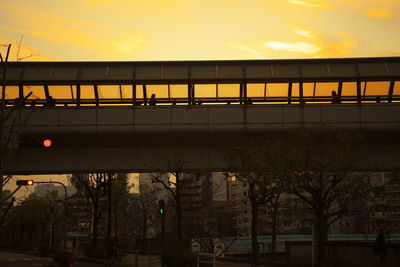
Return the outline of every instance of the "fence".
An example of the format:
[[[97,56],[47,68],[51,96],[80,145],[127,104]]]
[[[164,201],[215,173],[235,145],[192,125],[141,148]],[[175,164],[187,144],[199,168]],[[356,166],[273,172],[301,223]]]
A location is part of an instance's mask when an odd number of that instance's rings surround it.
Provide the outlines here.
[[[205,263],[203,264],[212,265],[210,266],[215,267],[215,256],[214,254],[204,253],[197,253],[197,267],[199,267],[202,265],[199,265]]]

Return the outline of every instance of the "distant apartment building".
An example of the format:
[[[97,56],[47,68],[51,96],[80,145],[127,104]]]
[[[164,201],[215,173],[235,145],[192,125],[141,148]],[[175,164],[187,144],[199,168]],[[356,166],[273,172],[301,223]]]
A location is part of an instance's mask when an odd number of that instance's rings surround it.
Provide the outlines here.
[[[170,194],[162,183],[157,183],[153,180],[153,176],[160,176],[161,180],[163,181],[165,185],[169,185],[170,174],[166,173],[162,174],[161,175],[156,173],[140,173],[139,176],[139,180],[138,191],[140,194],[142,190],[146,190],[148,192],[152,192],[156,195],[155,202],[157,202],[162,199],[166,201],[170,198]]]
[[[7,200],[3,202],[2,200],[1,205],[0,207],[1,211],[7,210],[7,209],[12,201],[12,197],[9,197],[11,193],[11,190],[3,190],[2,193],[1,199],[3,200],[7,199]]]
[[[371,233],[375,233],[382,229],[387,233],[396,234],[400,233],[400,172],[386,172],[380,174],[375,180],[373,186],[369,206],[369,230]]]
[[[37,197],[46,197],[50,196],[54,198],[64,198],[65,196],[65,192],[63,186],[49,183],[50,184],[39,184],[34,186],[34,195]],[[77,192],[76,188],[73,186],[68,186],[67,184],[66,189],[67,193],[67,197],[71,196]]]
[[[312,224],[312,212],[308,206],[301,200],[297,197],[291,194],[283,193],[280,198],[280,203],[278,215],[278,233],[283,234],[311,234]],[[248,184],[239,180],[234,177],[230,177],[227,182],[227,199],[232,205],[234,230],[236,236],[249,236],[251,233],[251,225],[252,215],[250,202],[247,195],[249,188]],[[329,234],[363,234],[367,232],[368,203],[365,201],[360,201],[353,204],[349,209],[348,213],[330,226]],[[272,217],[269,212],[266,204],[259,206],[258,215],[258,233],[261,235],[269,235],[272,231]],[[391,197],[390,201],[385,203],[397,203],[395,198],[400,199],[400,195],[397,195],[393,192],[400,192],[400,186],[396,187],[397,186],[386,186],[385,194],[387,198]],[[389,223],[386,219],[390,216],[385,214],[385,223],[394,224],[393,219],[397,214],[397,209],[391,204],[391,219]],[[374,184],[379,183],[379,178],[383,173],[373,175]],[[382,212],[375,214],[382,217]],[[389,208],[385,206],[386,211]]]
[[[225,175],[221,173],[202,172],[200,173],[184,173],[181,182],[181,189],[180,193],[182,206],[182,219],[187,237],[188,236],[204,238],[209,238],[211,231],[214,236],[228,236],[232,235],[232,221],[231,210],[227,203],[227,191]]]
[[[89,208],[87,204],[87,199],[85,195],[80,192],[78,192],[68,198],[68,205],[70,221],[69,227],[69,231],[76,232],[89,233],[90,231],[92,217]]]

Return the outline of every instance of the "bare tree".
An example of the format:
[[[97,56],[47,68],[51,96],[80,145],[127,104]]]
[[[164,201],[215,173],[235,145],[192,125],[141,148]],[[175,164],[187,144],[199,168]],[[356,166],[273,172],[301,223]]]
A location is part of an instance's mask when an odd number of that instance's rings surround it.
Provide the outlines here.
[[[135,219],[137,219],[140,226],[141,237],[142,243],[142,252],[145,253],[146,251],[146,246],[147,232],[148,228],[154,226],[155,222],[156,209],[156,205],[157,197],[156,198],[157,189],[153,189],[149,187],[149,186],[145,184],[139,179],[139,186],[138,184],[139,193],[133,201],[133,208],[136,213]]]
[[[87,206],[92,217],[91,230],[92,236],[92,240],[93,244],[97,245],[98,239],[98,230],[99,222],[105,209],[105,205],[100,201],[106,197],[106,191],[104,187],[107,180],[106,174],[102,173],[94,173],[85,175],[79,174],[73,175],[70,179],[71,183],[75,185],[78,190],[79,191],[83,192],[87,199]]]
[[[19,42],[17,42],[17,43],[16,61],[20,61],[33,57],[41,55],[39,54],[31,54],[27,56],[20,57],[20,53],[23,41],[24,36],[22,34]]]
[[[13,152],[14,152],[17,146],[20,133],[21,133],[21,126],[25,123],[21,121],[19,127],[17,127],[17,121],[12,115],[22,106],[25,101],[32,93],[30,92],[11,107],[6,107],[6,95],[8,63],[11,49],[11,44],[2,46],[6,47],[6,52],[4,56],[0,52],[0,58],[2,67],[1,70],[1,92],[0,115],[0,226],[7,222],[7,215],[9,212],[15,201],[14,194],[21,188],[18,187],[8,195],[4,195],[4,188],[8,183],[12,181],[12,175],[7,174],[7,165]]]
[[[181,244],[183,239],[182,214],[182,190],[188,183],[184,178],[183,174],[187,166],[188,162],[180,159],[175,159],[172,161],[168,160],[167,165],[167,169],[169,173],[173,177],[169,177],[167,182],[164,178],[164,173],[152,174],[152,178],[155,183],[160,183],[166,191],[170,194],[172,201],[170,204],[175,210],[177,218],[177,225],[176,223],[177,231],[177,235],[178,243]]]
[[[114,232],[116,236],[121,236],[125,232],[127,225],[127,207],[129,203],[129,193],[130,187],[128,183],[128,176],[125,174],[117,174],[114,183],[112,190],[112,203],[113,207],[112,212],[113,216]]]
[[[6,154],[8,153],[10,140],[12,135],[10,134],[6,135],[5,130],[5,125],[11,113],[6,113],[6,105],[5,101],[6,97],[5,92],[6,94],[7,72],[7,66],[11,45],[7,45],[7,49],[5,57],[0,53],[0,57],[2,65],[2,75],[1,94],[0,117],[0,209],[1,214],[0,221],[0,227],[4,221],[6,215],[9,211],[15,200],[13,197],[8,207],[4,211],[3,209],[4,203],[13,195],[11,194],[6,197],[3,193],[4,186],[11,180],[11,176],[7,175],[4,175],[5,162],[8,155]]]

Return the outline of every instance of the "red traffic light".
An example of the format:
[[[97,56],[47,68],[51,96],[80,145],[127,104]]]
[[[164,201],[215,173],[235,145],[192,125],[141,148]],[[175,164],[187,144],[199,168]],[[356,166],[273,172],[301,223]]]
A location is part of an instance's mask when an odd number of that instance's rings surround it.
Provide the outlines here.
[[[34,185],[34,181],[32,180],[17,180],[16,183],[16,185],[21,186],[30,186]]]
[[[47,147],[51,147],[53,142],[52,141],[51,139],[44,139],[42,143],[44,147],[49,148]]]

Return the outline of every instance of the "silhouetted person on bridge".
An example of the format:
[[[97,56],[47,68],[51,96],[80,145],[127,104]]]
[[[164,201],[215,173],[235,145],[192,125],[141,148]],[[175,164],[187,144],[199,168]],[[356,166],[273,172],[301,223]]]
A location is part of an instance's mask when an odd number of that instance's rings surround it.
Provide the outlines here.
[[[245,104],[249,104],[249,105],[253,104],[253,102],[251,98],[247,98],[245,101]]]
[[[55,106],[55,101],[53,97],[51,96],[49,96],[47,100],[46,98],[46,106],[53,107]]]
[[[332,102],[333,104],[337,104],[340,103],[340,99],[336,92],[336,91],[333,90],[331,94],[332,94]]]
[[[154,105],[152,106],[156,105],[156,95],[154,94],[152,94],[149,102],[149,105]]]

